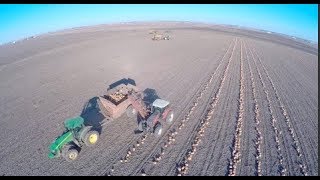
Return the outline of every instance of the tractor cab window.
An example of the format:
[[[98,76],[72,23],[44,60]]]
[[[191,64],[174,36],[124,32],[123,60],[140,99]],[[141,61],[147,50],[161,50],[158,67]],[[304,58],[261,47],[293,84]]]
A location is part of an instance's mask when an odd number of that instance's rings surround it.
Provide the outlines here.
[[[162,114],[163,112],[169,104],[169,102],[161,99],[157,99],[153,102],[152,107],[153,107],[152,112],[154,112],[158,111]]]
[[[152,109],[153,107],[152,112],[160,111],[158,112],[163,113],[164,109],[165,108],[161,108],[159,107],[153,106]]]

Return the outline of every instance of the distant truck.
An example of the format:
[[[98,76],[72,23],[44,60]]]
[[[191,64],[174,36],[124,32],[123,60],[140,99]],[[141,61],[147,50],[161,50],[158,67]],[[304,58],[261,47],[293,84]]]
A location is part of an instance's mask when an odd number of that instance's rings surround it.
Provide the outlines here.
[[[169,35],[158,34],[154,34],[152,38],[152,40],[158,40],[156,41],[161,40],[169,40]]]
[[[153,34],[152,38],[150,39],[158,41],[159,40],[169,40],[170,39],[169,35],[165,34],[162,34],[155,30],[151,31],[150,30],[149,34]]]

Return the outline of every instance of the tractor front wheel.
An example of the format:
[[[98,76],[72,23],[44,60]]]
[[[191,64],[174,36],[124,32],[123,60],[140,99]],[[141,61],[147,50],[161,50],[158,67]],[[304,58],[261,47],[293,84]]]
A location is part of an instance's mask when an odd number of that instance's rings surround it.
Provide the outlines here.
[[[163,129],[161,124],[159,123],[157,123],[155,127],[154,133],[156,137],[160,137],[162,133]]]
[[[174,115],[173,111],[170,111],[167,116],[166,118],[166,122],[169,124],[171,124],[173,121]]]
[[[65,158],[67,162],[71,162],[77,159],[78,157],[78,153],[79,153],[77,149],[74,146],[70,145],[66,145],[62,151],[62,156]]]
[[[90,147],[95,145],[99,139],[99,134],[98,132],[94,130],[91,130],[87,132],[84,137],[84,142],[86,146]]]

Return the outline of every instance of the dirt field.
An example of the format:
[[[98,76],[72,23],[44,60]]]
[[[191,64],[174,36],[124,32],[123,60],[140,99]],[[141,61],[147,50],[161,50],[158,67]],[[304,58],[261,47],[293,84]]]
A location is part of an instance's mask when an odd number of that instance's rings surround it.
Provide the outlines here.
[[[0,139],[0,175],[144,175],[239,175],[318,175],[318,49],[281,37],[220,26],[215,26],[187,23],[139,23],[135,24],[107,25],[79,28],[46,34],[11,44],[0,46]],[[166,125],[162,136],[158,139],[152,134],[147,134],[143,145],[141,141],[143,134],[134,134],[137,124],[135,120],[128,118],[124,115],[102,128],[99,142],[94,148],[84,147],[75,162],[69,163],[61,158],[48,160],[48,145],[63,132],[63,121],[67,118],[82,115],[87,121],[96,122],[103,121],[104,117],[94,108],[83,111],[83,107],[87,102],[94,103],[95,97],[104,93],[109,85],[123,78],[132,78],[140,89],[154,93],[161,98],[170,101],[176,114],[172,125]],[[168,30],[171,40],[165,41],[151,41],[150,29]],[[130,156],[128,162],[119,162],[134,145],[136,149]],[[187,167],[186,174],[178,173],[180,167]],[[153,159],[160,156],[160,160],[155,165]],[[174,140],[168,140],[168,136],[172,136]]]

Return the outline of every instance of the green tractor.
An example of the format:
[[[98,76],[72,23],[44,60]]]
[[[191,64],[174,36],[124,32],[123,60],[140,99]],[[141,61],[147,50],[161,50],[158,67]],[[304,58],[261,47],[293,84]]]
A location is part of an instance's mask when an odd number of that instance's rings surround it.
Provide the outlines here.
[[[57,138],[56,139],[49,147],[50,152],[48,156],[50,159],[62,156],[64,158],[69,162],[71,162],[77,159],[79,153],[78,149],[85,145],[90,147],[96,144],[99,138],[99,134],[97,131],[93,130],[93,126],[85,126],[84,123],[84,119],[81,117],[75,117],[77,118],[72,118],[65,120],[64,124],[65,128],[66,129],[62,135]]]

